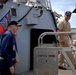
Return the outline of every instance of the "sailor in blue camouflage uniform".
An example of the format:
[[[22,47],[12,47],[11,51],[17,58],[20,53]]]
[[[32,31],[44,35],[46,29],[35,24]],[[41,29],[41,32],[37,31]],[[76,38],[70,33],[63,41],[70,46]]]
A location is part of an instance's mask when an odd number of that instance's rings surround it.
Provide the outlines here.
[[[1,75],[15,75],[15,61],[16,53],[17,49],[16,40],[14,36],[18,29],[18,27],[22,26],[20,25],[15,21],[11,21],[8,26],[8,30],[3,34],[1,42],[1,47],[2,49],[1,56],[3,59],[2,58],[3,62],[3,67],[1,73]]]

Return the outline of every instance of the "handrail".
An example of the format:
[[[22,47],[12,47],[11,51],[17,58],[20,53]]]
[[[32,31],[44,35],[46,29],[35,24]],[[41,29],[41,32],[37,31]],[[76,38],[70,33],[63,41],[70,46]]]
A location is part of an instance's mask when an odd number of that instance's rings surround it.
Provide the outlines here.
[[[38,47],[40,45],[40,39],[41,39],[41,45],[43,43],[43,38],[45,35],[71,34],[71,35],[76,35],[76,32],[45,32],[40,35],[38,39]],[[58,47],[60,50],[59,51],[61,51],[70,66],[71,69],[72,69],[72,71],[74,73],[74,75],[76,75],[76,71],[73,64],[72,63],[69,57],[68,57],[68,55],[66,54],[66,51],[71,50],[71,48],[68,47],[66,47],[66,49],[68,49],[68,50],[65,50],[65,48],[64,47]],[[56,49],[57,47],[55,47]],[[72,39],[71,39],[72,40]],[[65,50],[65,51],[64,50]]]
[[[69,34],[76,35],[76,32],[44,32],[39,36],[38,41],[38,45],[40,45],[40,38],[41,40],[41,45],[43,42],[43,37],[46,35],[52,35],[65,34]]]

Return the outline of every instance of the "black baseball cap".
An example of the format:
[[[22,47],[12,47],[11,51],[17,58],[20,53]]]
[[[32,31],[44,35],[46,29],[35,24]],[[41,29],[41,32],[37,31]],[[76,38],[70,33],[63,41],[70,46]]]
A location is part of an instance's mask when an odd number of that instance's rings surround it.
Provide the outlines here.
[[[11,21],[8,25],[8,27],[12,25],[17,25],[15,26],[21,27],[22,25],[18,23],[19,22],[12,20],[14,21]]]
[[[67,16],[71,16],[72,13],[70,11],[66,11],[65,14]]]

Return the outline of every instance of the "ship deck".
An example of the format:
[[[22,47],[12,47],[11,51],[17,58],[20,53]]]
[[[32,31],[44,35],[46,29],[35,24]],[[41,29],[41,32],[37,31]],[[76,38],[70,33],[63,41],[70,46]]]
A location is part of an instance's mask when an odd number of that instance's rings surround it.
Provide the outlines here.
[[[70,70],[58,70],[58,75],[76,75]],[[19,75],[34,75],[33,72],[34,71],[30,71],[28,72],[24,72],[20,74],[16,74]]]
[[[74,75],[72,71],[70,70],[59,70],[59,74],[57,75]]]

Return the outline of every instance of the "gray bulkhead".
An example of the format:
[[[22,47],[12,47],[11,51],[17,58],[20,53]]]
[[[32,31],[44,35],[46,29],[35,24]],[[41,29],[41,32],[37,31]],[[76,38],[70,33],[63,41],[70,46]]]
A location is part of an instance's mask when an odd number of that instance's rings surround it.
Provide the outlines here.
[[[23,25],[22,26],[21,29],[20,27],[17,33],[16,39],[17,41],[18,50],[19,54],[19,62],[16,66],[16,73],[21,73],[22,72],[29,71],[30,65],[30,49],[31,51],[30,47],[32,43],[34,43],[33,41],[30,45],[30,41],[33,39],[31,39],[31,34],[32,29],[38,30],[37,34],[35,34],[37,33],[33,34],[32,35],[34,35],[34,39],[36,37],[39,31],[40,30],[51,30],[56,31],[56,29],[55,25],[54,20],[51,13],[52,12],[50,9],[50,11],[44,8],[42,8],[43,12],[42,16],[41,17],[37,17],[40,15],[40,10],[42,9],[32,8],[32,10],[27,14],[25,18],[21,20],[19,23]],[[8,2],[4,5],[3,9],[0,9],[0,20],[3,16],[8,10],[12,8],[16,8],[17,16],[12,16],[12,20],[20,21],[19,20],[20,19],[28,12],[28,11],[31,7],[21,4],[22,5],[16,5],[18,4],[8,1],[10,2]],[[35,41],[36,41],[38,40],[33,40]]]

